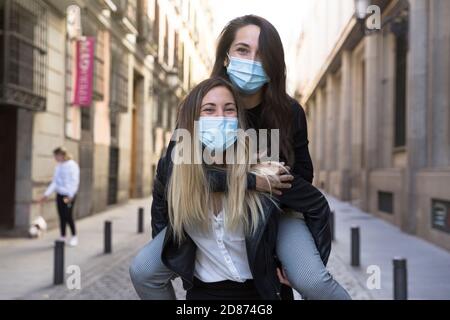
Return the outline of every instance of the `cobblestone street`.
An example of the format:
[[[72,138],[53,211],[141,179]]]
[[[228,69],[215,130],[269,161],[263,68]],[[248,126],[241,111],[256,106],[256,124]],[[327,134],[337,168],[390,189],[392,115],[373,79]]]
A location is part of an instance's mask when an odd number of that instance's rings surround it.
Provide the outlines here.
[[[65,286],[59,286],[53,289],[40,291],[26,298],[36,299],[77,300],[93,300],[97,299],[108,300],[134,300],[138,298],[132,286],[128,272],[128,267],[137,250],[131,247],[125,247],[115,253],[116,259],[112,259],[107,265],[102,264],[96,265],[85,271],[82,277],[82,290],[67,290]],[[361,286],[355,278],[349,272],[348,268],[340,258],[333,254],[331,255],[329,263],[329,269],[332,274],[348,291],[353,299],[364,300],[372,299],[370,293]],[[185,300],[185,294],[180,279],[175,279],[173,283],[178,299]],[[296,299],[301,299],[301,295],[295,294]]]
[[[66,247],[66,266],[77,265],[81,270],[81,290],[70,290],[64,285],[52,286],[53,266],[53,239],[57,238],[57,230],[52,230],[39,240],[0,240],[0,280],[2,284],[0,299],[100,300],[133,300],[138,299],[130,281],[128,270],[131,260],[150,237],[148,213],[150,199],[132,201],[124,206],[117,207],[101,214],[79,221],[80,245],[75,248]],[[362,266],[358,268],[351,267],[348,258],[349,245],[346,236],[347,220],[358,219],[371,224],[363,225],[363,234],[372,232],[369,227],[374,224],[380,234],[386,228],[384,236],[387,240],[394,236],[398,238],[407,237],[409,246],[417,251],[425,250],[422,259],[434,262],[434,269],[429,269],[428,275],[425,271],[428,267],[422,263],[416,268],[414,260],[410,261],[411,298],[425,298],[433,293],[449,299],[450,293],[448,281],[442,281],[449,278],[446,272],[450,263],[450,253],[416,238],[405,235],[386,223],[364,214],[347,204],[330,197],[330,205],[336,210],[337,240],[334,244],[328,267],[333,277],[348,290],[353,299],[361,300],[380,299],[392,299],[392,289],[389,276],[384,276],[382,290],[369,291],[366,286],[365,261],[372,262],[373,256],[380,260],[379,251],[386,251],[382,241],[378,251],[375,237],[369,239],[362,237],[363,247],[371,247],[371,253],[362,252]],[[113,222],[113,254],[103,255],[103,223],[106,219]],[[146,207],[146,234],[137,234],[137,209],[140,205]],[[178,299],[185,299],[185,293],[182,288],[181,282],[178,278],[174,283]],[[399,239],[392,249],[405,250]],[[390,263],[389,258],[383,258],[386,264]],[[297,293],[295,299],[302,299]],[[404,255],[408,257],[408,252],[404,251]],[[382,268],[388,269],[379,262]],[[446,297],[445,292],[449,293]]]

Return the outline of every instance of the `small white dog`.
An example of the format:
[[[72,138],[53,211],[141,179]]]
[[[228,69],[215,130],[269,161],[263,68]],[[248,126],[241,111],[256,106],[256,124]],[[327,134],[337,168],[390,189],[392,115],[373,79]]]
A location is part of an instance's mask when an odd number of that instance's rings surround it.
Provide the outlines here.
[[[43,232],[47,230],[47,224],[43,217],[39,216],[34,220],[29,229],[29,234],[31,238],[37,238],[41,236]]]

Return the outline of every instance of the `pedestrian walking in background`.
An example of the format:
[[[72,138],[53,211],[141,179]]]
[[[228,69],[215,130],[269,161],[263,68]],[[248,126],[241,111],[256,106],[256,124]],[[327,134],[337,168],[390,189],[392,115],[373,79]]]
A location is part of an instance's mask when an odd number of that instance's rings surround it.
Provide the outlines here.
[[[80,170],[78,165],[64,147],[58,147],[53,151],[54,157],[57,163],[52,181],[48,187],[40,201],[42,203],[47,200],[52,193],[57,192],[56,202],[60,223],[60,228],[61,240],[66,242],[66,226],[69,225],[71,231],[72,237],[69,242],[69,246],[76,246],[78,243],[75,224],[73,217],[73,206],[74,206],[79,185]]]

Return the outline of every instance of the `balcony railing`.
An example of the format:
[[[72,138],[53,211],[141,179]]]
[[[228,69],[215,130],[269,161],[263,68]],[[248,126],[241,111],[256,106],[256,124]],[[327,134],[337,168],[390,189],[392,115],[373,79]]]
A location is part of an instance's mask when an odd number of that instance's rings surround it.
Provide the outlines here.
[[[128,57],[126,51],[118,44],[112,41],[112,53],[111,70],[110,93],[110,110],[112,113],[123,112],[128,112],[128,83],[129,79],[128,74]]]
[[[45,110],[46,102],[46,85],[47,57],[46,53],[47,43],[47,8],[41,0],[5,0],[0,3],[0,41],[2,45],[0,51],[0,105],[6,105],[30,109],[36,111]]]
[[[154,40],[154,22],[146,15],[140,15],[139,20],[138,28],[139,34],[137,39],[139,44],[141,45],[145,52],[147,55],[155,54],[156,56],[158,45]]]
[[[113,17],[116,18],[120,25],[124,28],[126,32],[137,34],[138,19],[137,8],[137,0],[109,0],[116,6],[116,10],[113,13]]]

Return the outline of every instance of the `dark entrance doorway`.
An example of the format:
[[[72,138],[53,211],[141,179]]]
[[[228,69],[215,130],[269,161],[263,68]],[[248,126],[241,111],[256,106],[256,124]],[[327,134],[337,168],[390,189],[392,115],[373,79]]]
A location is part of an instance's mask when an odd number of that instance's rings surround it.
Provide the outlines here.
[[[14,225],[15,186],[16,174],[16,159],[17,127],[17,109],[3,107],[0,113],[0,175],[1,179],[0,188],[0,228],[5,229],[12,229]]]

